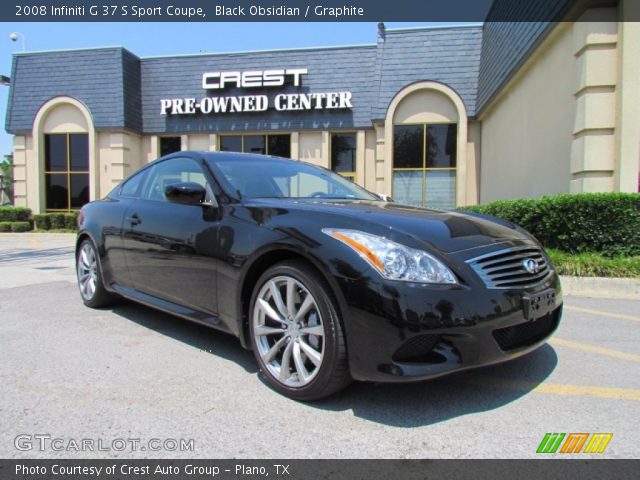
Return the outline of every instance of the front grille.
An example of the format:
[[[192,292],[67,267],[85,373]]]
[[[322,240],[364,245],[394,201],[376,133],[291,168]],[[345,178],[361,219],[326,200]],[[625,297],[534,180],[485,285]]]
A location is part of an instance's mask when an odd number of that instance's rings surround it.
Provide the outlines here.
[[[440,339],[439,335],[428,335],[419,335],[410,339],[406,342],[396,351],[392,357],[394,361],[404,362],[425,363],[440,363],[442,356],[433,351]]]
[[[516,247],[497,251],[468,260],[467,262],[485,283],[488,288],[505,288],[534,286],[544,280],[551,272],[551,268],[541,250],[535,247]],[[537,266],[537,270],[532,273],[525,268],[526,260],[533,260]]]
[[[513,326],[497,329],[492,332],[495,339],[502,350],[507,351],[524,347],[534,344],[542,340],[552,333],[558,325],[559,315],[557,310],[549,314],[534,321],[530,321]]]

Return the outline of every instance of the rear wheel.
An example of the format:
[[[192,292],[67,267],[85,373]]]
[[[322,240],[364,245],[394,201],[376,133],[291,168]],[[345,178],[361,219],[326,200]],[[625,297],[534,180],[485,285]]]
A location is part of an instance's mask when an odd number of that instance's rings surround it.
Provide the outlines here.
[[[339,316],[329,287],[319,274],[302,262],[289,262],[276,265],[265,272],[258,281],[252,295],[250,325],[251,340],[255,356],[269,383],[279,392],[294,399],[306,401],[320,399],[345,387],[350,380],[344,336]]]
[[[107,306],[113,303],[117,297],[106,290],[102,281],[101,269],[98,255],[96,249],[91,240],[87,238],[81,244],[78,253],[76,265],[77,277],[78,285],[84,304],[92,308],[98,308]]]

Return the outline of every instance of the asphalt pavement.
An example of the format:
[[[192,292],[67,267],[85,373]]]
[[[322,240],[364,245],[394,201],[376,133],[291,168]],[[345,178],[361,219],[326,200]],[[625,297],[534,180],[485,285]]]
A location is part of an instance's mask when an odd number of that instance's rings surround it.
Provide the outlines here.
[[[640,301],[566,297],[564,318],[553,340],[536,351],[512,362],[423,383],[400,385],[354,383],[343,392],[311,405],[292,401],[272,391],[261,378],[251,353],[242,349],[235,338],[126,301],[110,309],[93,310],[83,306],[75,284],[73,264],[73,234],[0,234],[0,458],[186,457],[221,458],[532,458],[545,433],[614,433],[604,453],[580,457],[640,458]]]

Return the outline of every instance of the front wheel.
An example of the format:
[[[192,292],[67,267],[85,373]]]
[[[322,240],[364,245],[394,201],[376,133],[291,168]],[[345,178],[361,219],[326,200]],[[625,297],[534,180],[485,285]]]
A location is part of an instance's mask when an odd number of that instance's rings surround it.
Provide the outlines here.
[[[105,289],[102,280],[99,258],[96,249],[91,240],[85,239],[80,246],[77,257],[76,266],[78,286],[84,304],[92,308],[98,308],[107,306],[114,302],[116,297]]]
[[[251,301],[250,332],[254,354],[267,380],[278,392],[297,400],[308,401],[323,398],[345,387],[350,381],[344,335],[331,290],[324,279],[315,271],[302,262],[288,262],[276,265],[267,270],[259,279],[254,290]]]

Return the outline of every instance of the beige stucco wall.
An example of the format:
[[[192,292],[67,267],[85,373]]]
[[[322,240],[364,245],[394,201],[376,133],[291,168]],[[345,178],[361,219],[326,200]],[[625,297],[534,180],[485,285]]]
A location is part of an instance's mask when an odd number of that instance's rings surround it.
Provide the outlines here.
[[[594,8],[586,10],[576,22],[559,24],[486,110],[481,113],[481,202],[505,198],[538,197],[545,194],[619,191],[637,191],[638,166],[640,159],[640,23],[619,22],[620,10],[615,8]]]
[[[571,24],[560,24],[538,51],[544,50],[544,54],[536,56],[503,91],[498,99],[480,118],[482,125],[481,134],[480,203],[500,199],[527,197],[538,197],[544,194],[560,193],[569,191],[571,146],[576,106],[573,98],[575,81],[574,74],[575,64]]]
[[[616,104],[617,117],[616,121],[618,128],[616,139],[616,174],[615,178],[616,188],[621,191],[632,192],[639,192],[640,162],[640,22],[619,22],[618,27],[618,84]],[[640,3],[636,0],[621,0],[620,5],[620,14],[627,18],[640,18]]]
[[[100,185],[99,194],[101,197],[107,194],[120,182],[141,167],[144,163],[144,157],[142,154],[143,142],[140,136],[125,132],[102,132],[98,134],[98,160],[100,171]]]

